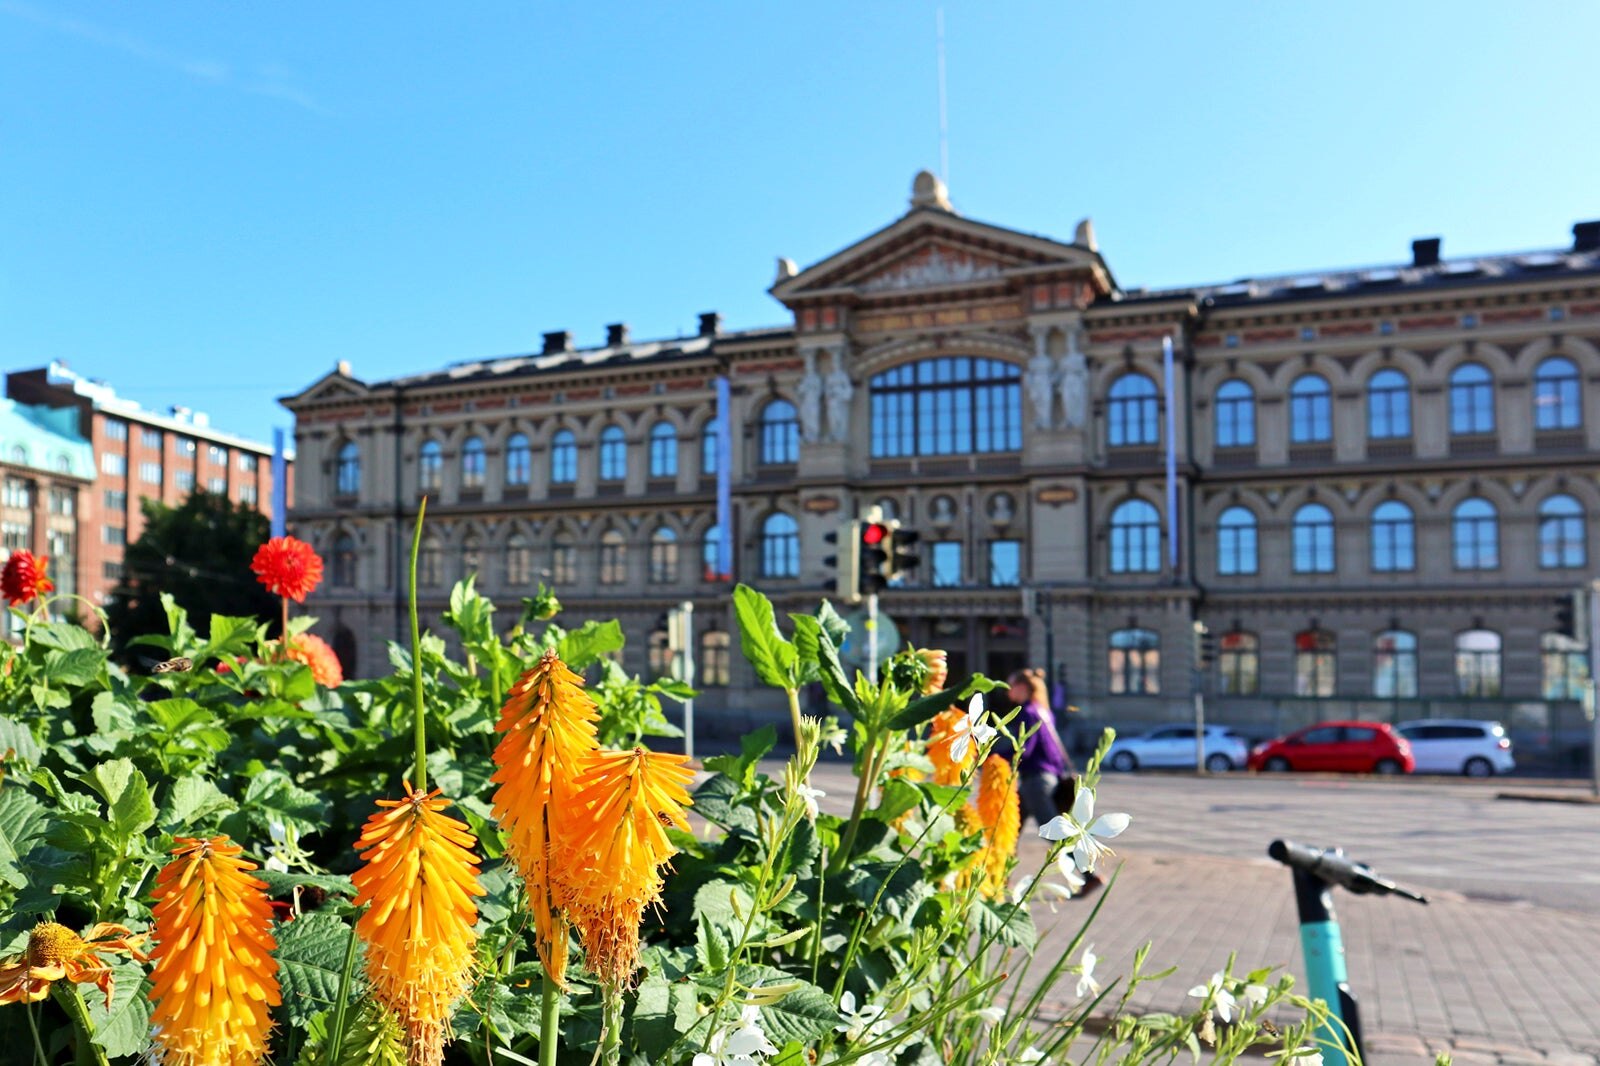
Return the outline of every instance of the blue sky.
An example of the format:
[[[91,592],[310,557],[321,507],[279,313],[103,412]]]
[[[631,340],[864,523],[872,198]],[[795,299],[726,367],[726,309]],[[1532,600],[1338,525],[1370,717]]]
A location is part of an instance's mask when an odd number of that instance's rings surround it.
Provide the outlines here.
[[[935,3],[384,3],[82,3],[0,0],[0,366],[10,370],[60,359],[154,409],[177,403],[210,412],[216,425],[259,438],[290,420],[273,398],[308,385],[342,357],[369,380],[537,347],[543,330],[572,329],[581,344],[600,343],[606,322],[629,321],[637,338],[693,332],[697,312],[718,309],[733,328],[782,323],[782,308],[765,295],[779,255],[813,263],[902,213],[914,171],[938,165]],[[1103,251],[1123,286],[1159,286],[1404,259],[1413,236],[1443,235],[1445,255],[1563,246],[1575,221],[1600,218],[1600,113],[1595,80],[1600,4],[1578,3],[1408,3],[1274,4],[945,3],[952,200],[964,215],[1068,239],[1079,217],[1093,216]]]

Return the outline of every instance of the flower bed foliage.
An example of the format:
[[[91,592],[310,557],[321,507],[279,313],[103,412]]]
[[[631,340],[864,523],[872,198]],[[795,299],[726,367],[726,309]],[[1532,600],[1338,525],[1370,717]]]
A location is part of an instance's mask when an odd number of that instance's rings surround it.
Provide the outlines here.
[[[1158,1061],[1207,1052],[1226,1062],[1253,1046],[1306,1055],[1326,1014],[1266,972],[1223,974],[1191,992],[1193,1013],[1134,1016],[1123,1010],[1134,988],[1165,973],[1105,979],[1083,937],[1099,902],[1075,902],[1057,918],[1081,924],[1065,953],[1035,956],[1042,900],[1068,897],[1102,858],[1127,817],[1094,814],[1098,756],[1082,779],[1074,809],[1044,828],[1050,855],[1041,869],[1016,870],[1018,818],[1008,719],[983,716],[984,677],[946,682],[937,652],[897,655],[877,685],[840,667],[844,624],[828,605],[780,625],[768,600],[744,586],[733,593],[743,651],[762,681],[787,693],[789,729],[761,728],[695,774],[681,756],[646,751],[644,737],[673,735],[660,701],[688,696],[682,685],[629,678],[612,659],[623,643],[617,623],[539,624],[555,606],[542,597],[504,637],[471,579],[455,587],[441,622],[462,652],[430,632],[391,648],[388,677],[336,683],[323,656],[296,645],[313,621],[287,612],[314,584],[321,562],[281,543],[257,558],[261,581],[285,600],[286,641],[248,618],[191,619],[167,599],[165,632],[140,638],[151,672],[127,673],[89,631],[47,618],[42,566],[5,584],[27,625],[20,646],[0,645],[0,1033],[12,1062],[231,1064],[613,1063],[772,1066]],[[810,773],[828,747],[850,755],[857,775],[848,816],[819,811]],[[837,717],[802,718],[797,693],[818,681]],[[779,773],[763,772],[780,748],[791,753]]]

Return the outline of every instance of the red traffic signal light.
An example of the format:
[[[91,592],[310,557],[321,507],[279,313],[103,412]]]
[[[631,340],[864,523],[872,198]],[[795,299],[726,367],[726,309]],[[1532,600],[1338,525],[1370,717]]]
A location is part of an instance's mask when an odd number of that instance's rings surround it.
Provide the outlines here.
[[[886,524],[878,522],[869,522],[862,526],[860,537],[862,543],[869,546],[877,546],[887,539],[890,533],[890,529]]]

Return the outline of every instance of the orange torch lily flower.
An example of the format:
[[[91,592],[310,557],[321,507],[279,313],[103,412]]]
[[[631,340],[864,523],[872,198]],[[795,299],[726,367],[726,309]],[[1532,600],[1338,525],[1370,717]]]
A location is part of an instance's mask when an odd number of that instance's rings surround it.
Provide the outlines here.
[[[395,1014],[407,1033],[410,1066],[437,1066],[442,1060],[444,1039],[451,1008],[470,986],[475,953],[477,910],[473,897],[486,894],[477,879],[476,839],[464,823],[440,813],[451,804],[436,791],[419,794],[407,782],[404,801],[378,801],[379,811],[370,816],[355,848],[364,853],[364,865],[351,876],[357,891],[355,906],[369,905],[356,924],[356,931],[366,945],[366,969],[374,998]]]
[[[980,890],[992,899],[1005,898],[1010,863],[1015,854],[1021,827],[1020,799],[1015,786],[1012,764],[1002,756],[992,755],[983,763],[976,803],[978,820],[985,830],[985,843],[975,860],[981,874]]]
[[[534,919],[537,950],[545,971],[558,986],[564,986],[568,939],[566,923],[558,911],[553,895],[557,869],[551,864],[554,842],[561,840],[572,817],[573,784],[588,753],[596,749],[596,709],[580,678],[567,667],[552,649],[510,689],[495,730],[502,735],[492,756],[497,768],[491,780],[499,786],[493,798],[493,814],[506,833],[506,852],[525,882],[529,908]]]
[[[954,745],[961,733],[957,727],[964,717],[962,709],[953,707],[937,714],[932,720],[927,745],[927,754],[934,767],[934,783],[940,785],[959,785],[966,769],[971,763],[974,757],[972,746],[968,745],[962,759],[958,760],[954,757]]]
[[[221,835],[209,840],[177,837],[172,859],[156,876],[153,912],[152,1024],[162,1066],[253,1066],[266,1056],[272,1020],[269,1011],[280,1003],[271,913],[265,883],[249,874],[257,865],[241,858],[242,848]]]
[[[31,932],[24,952],[0,961],[0,1004],[40,1001],[47,997],[54,982],[62,980],[95,985],[105,996],[106,1006],[110,1006],[113,988],[112,970],[98,955],[103,952],[125,953],[144,962],[147,958],[137,947],[142,938],[125,927],[108,923],[96,924],[84,937],[53,921],[37,924]]]

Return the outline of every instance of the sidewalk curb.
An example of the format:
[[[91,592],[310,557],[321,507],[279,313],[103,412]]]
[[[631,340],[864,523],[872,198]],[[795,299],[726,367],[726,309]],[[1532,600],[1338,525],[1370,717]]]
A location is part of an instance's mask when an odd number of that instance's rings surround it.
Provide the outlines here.
[[[1503,791],[1497,793],[1495,799],[1502,800],[1547,803],[1561,803],[1583,805],[1600,805],[1600,797],[1592,794],[1579,794],[1548,791]]]

